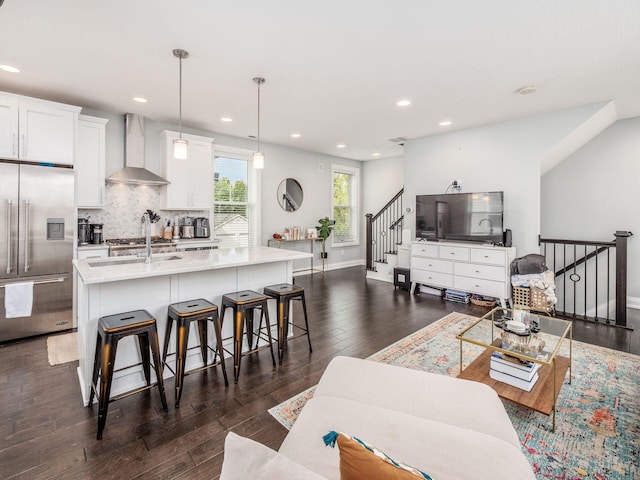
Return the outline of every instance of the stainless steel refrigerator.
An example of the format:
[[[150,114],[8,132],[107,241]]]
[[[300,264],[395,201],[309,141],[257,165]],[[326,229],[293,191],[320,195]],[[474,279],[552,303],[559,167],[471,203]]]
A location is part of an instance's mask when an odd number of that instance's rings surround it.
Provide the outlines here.
[[[74,223],[74,171],[68,168],[4,161],[0,162],[0,342],[72,328],[72,266]],[[15,318],[6,318],[5,301],[5,284],[34,281],[32,310],[30,316]]]

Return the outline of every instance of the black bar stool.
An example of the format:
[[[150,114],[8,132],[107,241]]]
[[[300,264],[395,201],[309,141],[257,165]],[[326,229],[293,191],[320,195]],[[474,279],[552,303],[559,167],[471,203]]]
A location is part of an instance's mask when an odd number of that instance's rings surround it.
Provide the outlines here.
[[[306,334],[309,345],[309,351],[312,352],[312,347],[310,339],[308,319],[304,289],[299,286],[291,284],[280,284],[264,287],[264,294],[276,300],[277,309],[278,341],[279,362],[281,366],[288,335],[289,324],[293,327],[300,329],[304,332],[301,336]],[[296,300],[301,301],[303,309],[305,324],[305,328],[288,321],[289,319],[291,300]]]
[[[164,388],[162,367],[159,348],[156,321],[146,310],[133,311],[101,317],[98,322],[98,326],[92,382],[88,408],[92,407],[94,395],[96,393],[98,377],[100,376],[100,384],[98,396],[99,407],[97,439],[101,440],[106,421],[109,402],[152,388],[150,380],[150,350],[153,356],[154,368],[157,379],[157,384],[164,411],[168,411]],[[131,335],[137,335],[142,357],[142,363],[147,386],[110,398],[118,340]],[[140,365],[139,363],[121,369],[130,368]]]
[[[222,301],[221,324],[224,320],[225,312],[227,307],[233,308],[234,317],[234,350],[233,354],[234,362],[234,383],[238,382],[239,373],[242,351],[242,341],[243,327],[246,323],[246,329],[247,339],[250,351],[253,352],[255,349],[251,350],[253,339],[253,313],[255,308],[261,309],[260,324],[262,323],[262,318],[266,317],[267,333],[268,338],[266,340],[258,330],[257,335],[256,348],[259,338],[268,341],[274,368],[275,366],[275,358],[273,350],[267,301],[268,297],[255,291],[245,290],[223,295]]]
[[[165,335],[162,361],[164,366],[170,369],[175,375],[175,408],[179,408],[179,404],[185,375],[217,365],[216,358],[219,354],[225,385],[228,386],[228,380],[224,360],[220,320],[218,314],[218,307],[204,299],[197,299],[171,304],[168,308],[168,316]],[[191,348],[200,348],[204,366],[185,373],[185,366],[188,347],[189,330],[191,322],[197,322],[200,342],[200,346]],[[170,355],[176,355],[176,371],[174,372],[166,362],[171,332],[174,320],[177,324],[176,333],[176,352]],[[216,340],[216,349],[211,348],[208,344],[208,321],[213,321]],[[208,350],[214,352],[214,362],[208,365]]]

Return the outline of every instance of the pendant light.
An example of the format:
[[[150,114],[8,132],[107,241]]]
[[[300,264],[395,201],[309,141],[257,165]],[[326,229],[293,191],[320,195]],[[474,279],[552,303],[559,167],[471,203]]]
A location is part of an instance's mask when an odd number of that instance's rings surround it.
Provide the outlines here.
[[[257,85],[258,93],[257,125],[258,125],[257,133],[258,143],[258,151],[253,153],[253,164],[255,169],[264,169],[264,154],[261,150],[260,127],[260,90],[261,86],[265,81],[265,79],[261,77],[254,77],[253,80]]]
[[[182,138],[182,60],[188,57],[189,53],[187,51],[180,49],[173,49],[173,55],[179,59],[180,68],[179,72],[179,139],[173,140],[173,153],[175,159],[184,160],[188,159],[188,141]]]

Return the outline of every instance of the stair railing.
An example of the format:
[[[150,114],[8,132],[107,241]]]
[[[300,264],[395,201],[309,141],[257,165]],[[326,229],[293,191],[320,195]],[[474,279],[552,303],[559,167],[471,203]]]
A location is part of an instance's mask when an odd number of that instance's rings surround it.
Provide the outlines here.
[[[403,197],[404,189],[402,189],[376,214],[366,214],[366,270],[375,270],[374,262],[386,262],[386,255],[389,253],[397,253],[397,245],[401,243],[403,222],[404,218],[403,213]]]
[[[576,318],[626,327],[627,305],[627,239],[634,234],[628,231],[616,231],[614,241],[592,241],[539,238],[539,245],[542,245],[547,267],[555,273],[556,293],[558,300],[556,307],[556,314],[563,317]],[[615,289],[615,317],[612,318],[612,284]],[[611,259],[613,250],[616,259]]]

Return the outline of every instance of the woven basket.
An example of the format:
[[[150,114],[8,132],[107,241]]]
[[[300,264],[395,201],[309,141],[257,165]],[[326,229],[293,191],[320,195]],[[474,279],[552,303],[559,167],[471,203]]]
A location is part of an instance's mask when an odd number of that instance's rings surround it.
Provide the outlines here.
[[[488,307],[493,307],[497,304],[495,300],[487,300],[475,298],[472,296],[470,301],[474,304],[479,306]]]
[[[536,288],[527,288],[512,286],[514,308],[518,308],[518,307],[532,310],[541,311],[547,313],[553,311],[553,307],[549,302],[548,297],[544,291]]]

